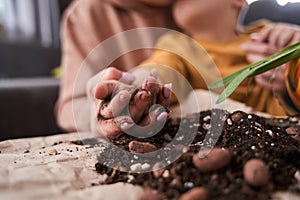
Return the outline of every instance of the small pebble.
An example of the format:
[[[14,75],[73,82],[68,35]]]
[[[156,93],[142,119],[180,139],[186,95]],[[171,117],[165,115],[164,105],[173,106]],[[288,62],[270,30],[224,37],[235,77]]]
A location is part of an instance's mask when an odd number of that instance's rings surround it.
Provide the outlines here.
[[[207,200],[208,198],[208,193],[206,189],[202,187],[196,187],[188,191],[182,195],[181,194],[180,200]]]
[[[142,154],[145,153],[149,153],[157,150],[157,147],[154,145],[150,143],[146,142],[131,141],[128,146],[129,146],[129,148],[130,152],[134,153],[138,153]]]
[[[232,155],[228,149],[220,148],[214,148],[210,151],[209,149],[201,150],[193,156],[193,162],[196,167],[201,171],[204,172],[213,171],[221,168],[224,167],[230,163]]]
[[[132,175],[128,175],[127,178],[127,182],[130,183],[136,178]]]
[[[300,141],[300,130],[298,128],[294,127],[290,127],[286,129],[287,134],[291,135],[292,138],[298,141]]]
[[[294,177],[297,181],[298,184],[300,184],[300,170],[299,170],[295,173]]]
[[[258,159],[252,159],[248,161],[247,161],[245,165],[244,164],[243,173],[244,177],[247,183],[253,186],[262,186],[266,185],[269,181],[270,174],[267,166],[262,160]]]
[[[245,113],[240,112],[242,111],[236,111],[238,112],[234,112],[231,116],[231,120],[235,122],[241,120],[245,114]]]
[[[206,130],[207,130],[211,128],[211,125],[209,124],[205,124],[205,123],[201,126]]]
[[[52,149],[50,150],[49,150],[48,154],[51,155],[57,155],[58,153],[56,149]]]
[[[164,178],[168,178],[170,175],[169,171],[167,170],[165,170],[162,175]]]
[[[298,118],[295,116],[291,117],[289,117],[289,121],[292,123],[297,123],[298,122]]]
[[[99,184],[96,183],[91,183],[91,186],[95,186]]]
[[[270,137],[273,137],[273,131],[271,130],[266,130],[266,133],[269,134]]]
[[[203,121],[207,121],[211,119],[211,117],[212,116],[208,115],[204,117],[203,120]]]
[[[230,125],[232,125],[232,121],[229,117],[227,120],[227,124]]]
[[[169,142],[173,139],[172,138],[169,134],[165,134],[164,136],[164,140],[168,142]]]
[[[155,163],[152,169],[152,171],[153,175],[157,178],[161,176],[162,176],[163,172],[164,174],[165,169],[163,168],[163,164],[161,163]]]
[[[145,163],[141,166],[143,170],[147,170],[150,169],[151,166],[149,165],[151,164]]]
[[[131,164],[130,168],[132,172],[142,171],[140,170],[142,170],[142,166],[141,163],[137,163],[132,165]]]
[[[184,187],[189,189],[194,187],[194,183],[192,182],[185,182],[184,185]]]
[[[211,180],[217,180],[218,178],[218,174],[212,174],[211,176]]]

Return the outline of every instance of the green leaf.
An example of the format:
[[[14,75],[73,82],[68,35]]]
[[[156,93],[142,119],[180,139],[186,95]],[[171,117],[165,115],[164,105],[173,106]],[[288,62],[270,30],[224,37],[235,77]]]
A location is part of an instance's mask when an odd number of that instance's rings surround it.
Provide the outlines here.
[[[218,98],[216,102],[217,104],[220,103],[226,99],[229,95],[233,93],[233,92],[240,84],[245,78],[247,78],[249,71],[249,69],[242,71],[241,73],[236,76],[234,80],[229,83],[227,87],[221,94]]]
[[[273,55],[255,63],[253,63],[227,76],[210,85],[208,89],[214,89],[222,87],[227,86],[218,98],[216,103],[220,103],[223,101],[232,94],[237,87],[241,84],[241,82],[247,78],[253,77],[259,74],[260,74],[277,67],[287,62],[297,58],[300,56],[300,42],[295,44],[287,47]]]

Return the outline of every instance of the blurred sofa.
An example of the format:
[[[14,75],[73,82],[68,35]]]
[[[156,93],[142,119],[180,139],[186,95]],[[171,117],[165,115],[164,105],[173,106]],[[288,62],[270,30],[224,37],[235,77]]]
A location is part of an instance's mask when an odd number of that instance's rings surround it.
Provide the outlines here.
[[[23,137],[27,137],[48,135],[63,132],[58,126],[55,119],[54,108],[58,95],[60,80],[51,77],[51,71],[55,66],[59,66],[60,62],[60,48],[49,47],[47,48],[39,45],[14,43],[3,41],[0,44],[0,97],[0,140]]]
[[[288,4],[282,6],[278,4],[276,0],[258,0],[260,1],[255,1],[248,6],[244,11],[241,16],[241,23],[245,25],[249,24],[254,21],[261,19],[265,19],[269,20],[273,22],[284,22],[293,24],[298,25],[300,25],[300,3],[286,3]]]
[[[15,27],[16,31],[11,34],[8,30],[12,29],[12,24],[6,25],[11,29],[5,30],[5,22],[3,32],[0,36],[0,141],[7,139],[50,135],[64,132],[56,123],[55,113],[54,109],[58,96],[60,80],[52,77],[52,70],[60,65],[61,55],[59,36],[59,25],[61,16],[72,0],[52,0],[44,1],[29,0],[25,5],[29,3],[32,7],[35,17],[30,27],[35,23],[35,36],[29,39],[25,37],[20,29]],[[34,14],[24,8],[24,0],[17,0],[11,1],[7,0],[5,5],[9,5],[7,12],[10,12],[9,8],[14,8],[15,13],[18,9],[24,9],[29,15]],[[24,12],[19,10],[21,13],[16,13],[18,17],[24,17]],[[54,38],[50,44],[47,38],[50,33],[52,38]],[[47,37],[41,35],[45,33]],[[20,22],[15,21],[16,25]],[[12,12],[7,14],[11,16]],[[43,10],[48,12],[42,12]]]

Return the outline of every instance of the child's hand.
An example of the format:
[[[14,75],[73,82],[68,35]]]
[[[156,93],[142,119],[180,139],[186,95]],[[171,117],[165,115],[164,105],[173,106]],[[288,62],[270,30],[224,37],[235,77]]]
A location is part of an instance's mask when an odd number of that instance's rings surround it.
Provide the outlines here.
[[[153,130],[166,120],[168,113],[164,110],[158,107],[150,111],[151,106],[157,103],[164,107],[168,107],[170,96],[170,89],[159,85],[155,75],[150,75],[145,81],[142,87],[137,88],[132,85],[131,84],[134,79],[130,77],[130,74],[122,72],[114,68],[108,68],[100,73],[98,77],[99,77],[98,83],[94,90],[90,93],[94,94],[94,100],[97,122],[94,126],[93,130],[97,132],[97,134],[103,135],[111,139],[117,137],[124,132],[135,135],[144,134]],[[89,83],[91,89],[94,84],[95,85],[96,78]]]
[[[168,107],[170,102],[171,92],[171,85],[167,84],[163,86],[159,84],[157,79],[156,74],[150,74],[144,81],[141,87],[136,90],[135,94],[132,95],[131,100],[129,104],[129,114],[125,112],[125,113],[132,118],[135,123],[133,127],[129,130],[126,133],[136,137],[149,137],[158,132],[162,127],[169,115]]]

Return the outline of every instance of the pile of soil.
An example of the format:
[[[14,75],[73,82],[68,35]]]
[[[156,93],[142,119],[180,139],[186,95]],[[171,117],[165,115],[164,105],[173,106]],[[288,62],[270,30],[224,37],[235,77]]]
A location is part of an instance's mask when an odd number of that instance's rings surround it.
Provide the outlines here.
[[[275,118],[266,118],[240,111],[230,113],[223,110],[215,109],[192,114],[180,119],[169,119],[162,130],[154,136],[149,138],[135,138],[125,134],[113,140],[113,145],[105,145],[102,152],[98,157],[99,162],[95,166],[98,173],[107,175],[107,179],[100,184],[109,184],[119,182],[124,182],[142,186],[146,188],[150,188],[157,191],[160,199],[270,199],[276,191],[288,190],[300,196],[299,184],[300,156],[300,127],[297,117]],[[172,148],[168,148],[161,154],[154,154],[156,159],[145,160],[141,153],[130,147],[133,141],[149,145],[153,151],[165,147],[170,143]],[[147,173],[135,173],[136,168],[153,166]],[[196,130],[196,134],[190,143],[191,130]],[[182,152],[180,158],[171,157],[177,155],[177,150]],[[114,145],[118,147],[126,151],[116,151]],[[125,153],[130,151],[137,154],[131,156]],[[186,146],[182,145],[185,140],[190,144]],[[214,147],[211,151],[207,151],[206,147]],[[183,133],[178,138],[178,132]],[[113,157],[117,159],[104,159]],[[110,166],[116,166],[113,170]],[[163,164],[163,168],[158,167]]]

